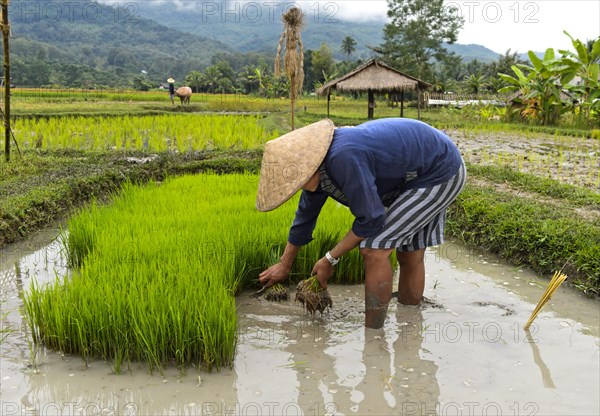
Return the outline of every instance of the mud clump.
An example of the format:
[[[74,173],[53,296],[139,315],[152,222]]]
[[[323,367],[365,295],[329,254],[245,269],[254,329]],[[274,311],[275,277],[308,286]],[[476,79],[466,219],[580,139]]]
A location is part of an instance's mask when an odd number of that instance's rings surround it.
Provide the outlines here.
[[[315,312],[318,311],[322,314],[327,308],[332,308],[332,300],[327,290],[322,288],[316,276],[309,277],[311,278],[300,281],[297,286],[297,291],[295,297],[295,301],[300,302],[306,311],[307,312],[314,316]]]
[[[288,300],[289,297],[287,289],[280,283],[277,283],[266,289],[264,295],[264,299],[270,301],[278,301],[276,302]]]
[[[506,311],[501,315],[504,316],[510,316],[515,314],[515,310],[512,309],[502,304],[494,302],[487,302],[479,301],[481,302],[476,302],[472,303],[473,305],[482,307],[493,306],[504,311]]]

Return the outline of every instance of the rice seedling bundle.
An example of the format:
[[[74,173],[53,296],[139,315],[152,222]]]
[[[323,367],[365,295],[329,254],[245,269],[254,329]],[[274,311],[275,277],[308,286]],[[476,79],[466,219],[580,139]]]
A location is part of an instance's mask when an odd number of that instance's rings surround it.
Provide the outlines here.
[[[14,129],[17,140],[23,144],[23,148],[61,149],[116,150],[176,151],[182,152],[196,150],[219,149],[248,149],[258,147],[279,135],[278,131],[268,132],[258,123],[260,116],[250,115],[206,115],[179,114],[175,115],[103,117],[87,117],[75,116],[16,120]]]
[[[289,296],[287,289],[281,283],[277,283],[265,289],[264,297],[266,300],[273,301],[278,301],[287,300]]]
[[[140,188],[129,185],[107,206],[94,205],[81,211],[70,220],[67,233],[62,236],[72,267],[72,274],[45,285],[33,284],[25,300],[27,316],[31,324],[34,341],[65,352],[81,354],[84,359],[99,357],[111,361],[115,372],[122,372],[123,365],[138,361],[148,362],[150,370],[161,370],[171,363],[178,366],[201,365],[208,368],[232,365],[236,340],[236,319],[235,294],[244,288],[257,286],[257,275],[281,255],[297,202],[296,197],[279,209],[268,213],[259,213],[254,206],[258,177],[254,175],[225,175],[202,174],[169,180],[161,185],[150,184]],[[315,241],[301,250],[290,279],[297,281],[309,275],[315,261],[347,232],[353,219],[349,211],[332,202],[327,202],[315,233]],[[344,257],[336,269],[334,281],[359,282],[364,278],[359,252],[355,250]]]
[[[331,298],[327,290],[323,288],[315,275],[299,282],[297,286],[297,290],[295,298],[296,301],[301,303],[306,311],[307,312],[314,316],[315,312],[318,311],[322,314],[327,308],[331,308],[333,306]]]

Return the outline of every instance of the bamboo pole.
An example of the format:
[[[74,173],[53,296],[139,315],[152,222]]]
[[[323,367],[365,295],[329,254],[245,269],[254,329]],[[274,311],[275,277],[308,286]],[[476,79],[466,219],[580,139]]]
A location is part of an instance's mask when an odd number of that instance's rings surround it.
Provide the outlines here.
[[[5,138],[5,158],[8,163],[10,160],[10,139],[11,135],[10,116],[10,65],[9,42],[10,28],[8,16],[8,6],[9,0],[1,0],[1,26],[3,39],[4,59],[4,116]]]
[[[562,270],[554,273],[553,277],[550,282],[531,315],[529,319],[526,323],[524,327],[525,330],[528,330],[530,326],[533,322],[543,307],[549,300],[553,294],[564,281],[568,277],[562,273]]]

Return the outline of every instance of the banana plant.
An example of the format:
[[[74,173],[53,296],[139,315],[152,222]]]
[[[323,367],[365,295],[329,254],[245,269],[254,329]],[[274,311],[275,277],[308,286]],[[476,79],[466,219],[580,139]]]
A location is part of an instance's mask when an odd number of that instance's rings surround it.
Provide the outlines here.
[[[565,87],[580,99],[581,113],[588,122],[590,109],[600,110],[600,83],[599,79],[600,65],[600,37],[590,42],[588,48],[580,39],[574,39],[568,32],[564,31],[571,41],[575,51],[567,50],[558,50],[562,55],[564,63],[569,66],[570,70],[565,73]],[[573,83],[574,78],[578,81]]]
[[[532,119],[543,125],[556,124],[562,113],[568,109],[561,97],[563,79],[568,79],[567,73],[571,70],[571,66],[567,64],[561,59],[556,57],[554,49],[548,47],[542,60],[530,50],[528,54],[532,65],[518,64],[511,67],[516,77],[506,74],[499,74],[500,78],[509,84],[499,92],[514,91],[520,91],[522,101],[524,105],[521,115],[527,118]]]

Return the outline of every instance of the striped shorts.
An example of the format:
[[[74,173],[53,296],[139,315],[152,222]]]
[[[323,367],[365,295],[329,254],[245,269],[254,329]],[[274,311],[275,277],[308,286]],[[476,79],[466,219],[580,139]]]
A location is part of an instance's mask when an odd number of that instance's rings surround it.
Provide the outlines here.
[[[411,189],[399,195],[386,211],[386,221],[383,229],[375,236],[364,239],[360,244],[360,248],[385,249],[395,248],[398,252],[410,252],[441,244],[444,240],[444,228],[447,208],[458,195],[466,183],[466,169],[463,162],[457,173],[446,182],[434,186],[428,187]]]

